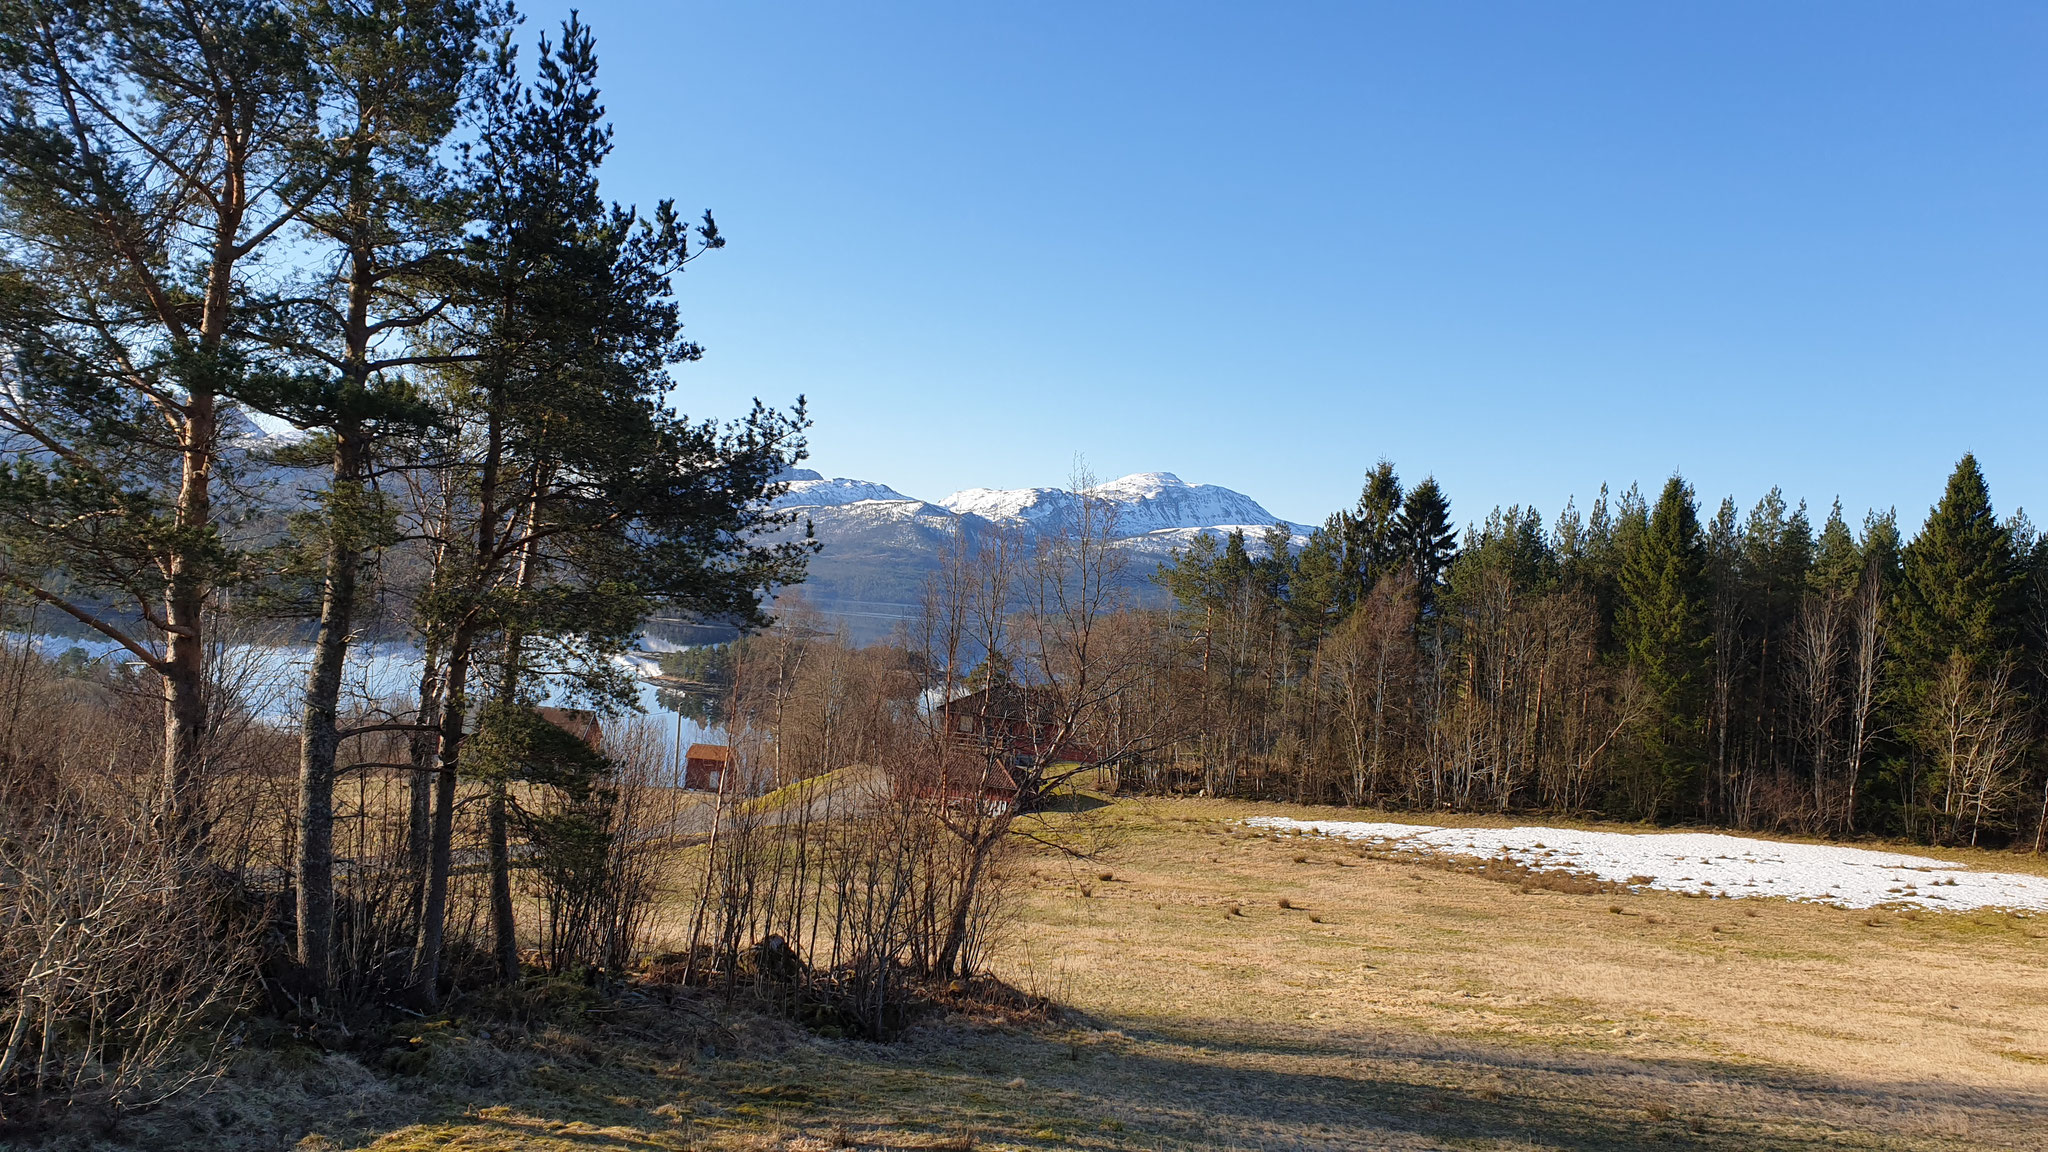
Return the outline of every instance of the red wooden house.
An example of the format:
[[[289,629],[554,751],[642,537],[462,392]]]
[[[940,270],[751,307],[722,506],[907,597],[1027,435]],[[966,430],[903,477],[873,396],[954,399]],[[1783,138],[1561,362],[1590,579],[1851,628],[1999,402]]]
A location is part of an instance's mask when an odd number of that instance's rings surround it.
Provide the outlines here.
[[[1059,703],[1055,694],[1047,689],[1002,685],[968,694],[941,706],[942,731],[957,745],[983,749],[1019,766],[1034,766],[1065,761],[1088,763],[1097,758],[1093,750],[1070,739],[1061,741]]]
[[[928,798],[942,798],[949,808],[977,808],[985,815],[1000,815],[1008,812],[1017,805],[1022,783],[1017,769],[1006,763],[962,758],[944,765],[935,776],[928,776],[916,785],[917,792]]]
[[[1093,749],[1061,736],[1060,701],[1055,693],[1045,688],[1001,685],[960,697],[940,707],[940,721],[947,740],[955,749],[972,753],[947,766],[944,786],[950,804],[979,803],[988,813],[1001,814],[1036,795],[1040,782],[1038,769],[1061,762],[1093,763],[1098,757]]]

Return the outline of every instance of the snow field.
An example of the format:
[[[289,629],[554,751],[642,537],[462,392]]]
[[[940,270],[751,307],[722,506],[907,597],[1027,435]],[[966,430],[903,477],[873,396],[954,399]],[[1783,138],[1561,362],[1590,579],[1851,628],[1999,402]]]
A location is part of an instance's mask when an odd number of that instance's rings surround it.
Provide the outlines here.
[[[1789,843],[1712,833],[1622,833],[1545,827],[1449,828],[1430,825],[1256,817],[1244,823],[1269,830],[1292,830],[1384,844],[1435,855],[1507,859],[1533,869],[1586,873],[1605,881],[1661,890],[1726,897],[1773,897],[1853,908],[1897,905],[1956,911],[1990,907],[2048,911],[2048,876],[1971,871],[1957,863],[1924,856],[1822,844]]]

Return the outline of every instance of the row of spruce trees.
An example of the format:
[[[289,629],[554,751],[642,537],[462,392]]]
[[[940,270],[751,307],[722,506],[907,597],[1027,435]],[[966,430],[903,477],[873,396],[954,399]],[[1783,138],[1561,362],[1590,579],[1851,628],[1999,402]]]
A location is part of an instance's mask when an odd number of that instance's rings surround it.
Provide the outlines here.
[[[1372,470],[1356,507],[1334,515],[1296,552],[1279,529],[1258,550],[1240,535],[1191,547],[1158,574],[1176,604],[1164,674],[1190,703],[1167,750],[1145,767],[1152,784],[1321,800],[1498,810],[1534,808],[1838,834],[1877,832],[1950,842],[2041,846],[2048,805],[2047,714],[2037,705],[2048,700],[2048,542],[2022,514],[1999,519],[1976,459],[1963,456],[1921,528],[1904,540],[1894,514],[1874,514],[1852,529],[1837,503],[1819,526],[1775,489],[1744,514],[1730,499],[1704,514],[1690,485],[1674,476],[1654,499],[1603,491],[1587,513],[1569,505],[1549,526],[1529,507],[1497,508],[1458,538],[1444,493],[1432,479],[1404,490],[1391,463]]]

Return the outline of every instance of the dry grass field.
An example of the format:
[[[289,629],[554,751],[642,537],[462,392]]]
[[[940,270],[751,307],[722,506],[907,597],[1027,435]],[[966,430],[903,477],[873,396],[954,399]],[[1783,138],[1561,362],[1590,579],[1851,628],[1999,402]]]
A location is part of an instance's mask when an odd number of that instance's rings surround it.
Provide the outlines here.
[[[1879,911],[1547,887],[1463,868],[1365,856],[1351,843],[1249,831],[1237,822],[1251,814],[1330,815],[1321,810],[1221,802],[1124,800],[1087,817],[1114,834],[1112,856],[1080,862],[1044,850],[1024,860],[1013,879],[1019,918],[1001,972],[1020,987],[1054,996],[1071,1010],[1050,1024],[957,1019],[929,1023],[895,1046],[824,1040],[702,1002],[595,1017],[589,1028],[455,1026],[421,1030],[417,1076],[372,1075],[341,1056],[289,1068],[255,1059],[201,1107],[177,1109],[115,1138],[153,1146],[432,1149],[932,1148],[1979,1149],[2048,1148],[2048,918]],[[1962,853],[1974,867],[2041,870],[2023,857]]]

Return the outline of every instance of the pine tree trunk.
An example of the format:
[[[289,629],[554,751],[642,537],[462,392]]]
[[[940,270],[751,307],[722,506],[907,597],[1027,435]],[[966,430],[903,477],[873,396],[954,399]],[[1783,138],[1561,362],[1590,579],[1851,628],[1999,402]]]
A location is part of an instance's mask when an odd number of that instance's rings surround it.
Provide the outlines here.
[[[336,417],[331,480],[327,496],[325,574],[320,617],[305,691],[301,730],[297,912],[298,959],[316,995],[330,992],[334,910],[333,869],[333,793],[339,744],[338,719],[342,674],[351,640],[363,535],[362,480],[368,454],[363,427],[347,416]],[[351,272],[344,329],[346,380],[353,391],[365,389],[370,345],[369,314],[373,297],[376,248],[358,233],[351,244]],[[360,207],[364,199],[359,192],[350,199]]]
[[[500,979],[508,983],[515,982],[520,974],[516,932],[516,918],[511,889],[509,843],[507,782],[502,778],[491,781],[486,811],[493,948]]]
[[[203,765],[207,724],[204,629],[205,583],[190,557],[179,549],[170,556],[170,581],[165,597],[165,616],[168,629],[164,675],[165,725],[162,819],[169,839],[183,849],[196,851],[203,848]],[[188,398],[182,448],[182,474],[177,513],[179,527],[197,530],[210,522],[210,480],[216,446],[216,417],[214,396],[196,392]]]
[[[415,731],[409,742],[411,770],[407,831],[407,861],[413,877],[414,889],[410,911],[415,926],[423,909],[426,877],[431,850],[435,741],[434,732]],[[440,654],[437,641],[429,640],[426,648],[418,694],[415,722],[423,727],[438,725],[440,714]]]
[[[297,953],[305,976],[317,996],[329,993],[333,907],[333,791],[339,742],[338,713],[342,673],[350,641],[360,552],[355,543],[354,524],[330,522],[321,614],[305,690],[301,728],[299,823],[297,867]],[[360,444],[345,434],[337,438],[333,492],[344,492],[354,483],[360,468]]]
[[[432,1005],[437,999],[447,914],[449,880],[452,868],[453,812],[457,798],[457,774],[466,712],[465,693],[473,640],[472,625],[458,625],[450,642],[447,669],[441,699],[440,727],[435,766],[435,800],[419,938],[415,958],[413,997],[419,1004]]]
[[[492,782],[487,802],[486,823],[490,877],[490,894],[494,952],[502,981],[515,982],[520,974],[516,934],[516,915],[511,892],[508,813],[508,784],[502,777]],[[505,664],[498,690],[499,700],[507,705],[516,702],[523,671],[523,633],[514,628],[505,639]],[[532,535],[537,519],[537,505],[530,501],[525,514],[527,541],[521,546],[513,582],[514,592],[523,592],[530,586],[533,573],[534,549]]]

